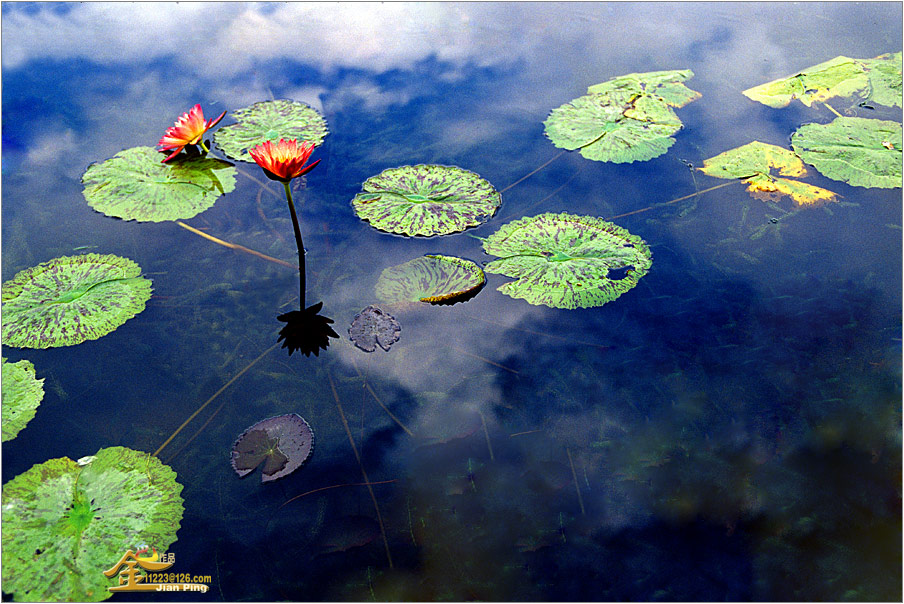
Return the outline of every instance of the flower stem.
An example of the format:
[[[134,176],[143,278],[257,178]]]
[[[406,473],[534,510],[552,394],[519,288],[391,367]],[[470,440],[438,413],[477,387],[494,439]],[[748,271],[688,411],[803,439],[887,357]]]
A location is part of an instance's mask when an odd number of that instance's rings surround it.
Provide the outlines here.
[[[290,182],[283,182],[284,187],[289,208],[291,215],[298,252],[299,260],[300,284],[300,310],[305,310],[305,291],[306,287],[305,266],[305,250],[303,242],[298,219],[290,190]]]

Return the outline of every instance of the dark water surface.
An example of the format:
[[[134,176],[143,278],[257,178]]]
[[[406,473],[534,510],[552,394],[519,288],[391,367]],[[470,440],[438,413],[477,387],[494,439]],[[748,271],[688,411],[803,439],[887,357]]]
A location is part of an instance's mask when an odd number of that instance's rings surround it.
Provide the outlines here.
[[[272,98],[300,99],[322,111],[331,130],[297,199],[308,253],[308,302],[321,301],[342,337],[316,359],[273,350],[246,372],[160,454],[184,484],[185,514],[174,546],[179,572],[213,576],[208,600],[901,600],[901,190],[854,188],[812,172],[807,182],[839,192],[843,203],[784,216],[793,206],[752,200],[739,183],[694,197],[693,192],[723,183],[686,167],[755,139],[785,147],[797,126],[834,118],[824,106],[773,109],[746,99],[740,91],[840,55],[863,59],[901,50],[901,3],[838,3],[112,4],[9,3],[2,6],[2,278],[79,248],[130,257],[153,279],[154,294],[145,311],[102,339],[46,351],[3,348],[5,358],[32,360],[47,392],[34,420],[3,449],[3,483],[50,457],[82,457],[114,444],[152,452],[201,404],[276,341],[279,314],[298,301],[294,271],[207,241],[173,224],[123,222],[92,211],[78,181],[87,166],[132,146],[152,146],[180,114],[200,102],[209,116]],[[389,352],[363,353],[348,341],[345,330],[357,312],[376,301],[373,288],[382,270],[430,252],[488,261],[478,241],[511,220],[547,211],[613,217],[685,196],[686,200],[613,220],[650,244],[654,266],[635,289],[603,307],[571,311],[533,306],[495,291],[507,278],[489,274],[487,287],[467,303],[399,309],[402,337]],[[685,125],[668,153],[645,163],[601,164],[569,152],[503,194],[502,208],[488,223],[461,235],[415,240],[383,234],[357,219],[349,204],[364,180],[389,167],[421,163],[453,164],[478,173],[502,190],[560,153],[542,133],[547,112],[618,74],[692,68],[689,86],[703,97],[676,112]],[[188,223],[215,236],[291,262],[296,257],[282,187],[264,182],[257,166],[239,163],[238,187]],[[236,477],[228,462],[231,445],[243,430],[260,419],[289,412],[302,414],[316,433],[315,453],[303,469],[271,485]],[[901,121],[900,111],[835,99],[837,111]],[[318,490],[365,481],[340,416],[340,406],[370,482],[375,496],[385,528],[385,545],[371,496],[363,485]],[[188,596],[153,594],[114,599],[183,600]],[[185,444],[222,402],[221,410],[189,444]]]

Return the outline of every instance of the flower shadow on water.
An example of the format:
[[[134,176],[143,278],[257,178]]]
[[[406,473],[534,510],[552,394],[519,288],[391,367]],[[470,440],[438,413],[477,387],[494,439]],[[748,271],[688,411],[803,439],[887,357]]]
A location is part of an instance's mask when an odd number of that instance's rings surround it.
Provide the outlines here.
[[[282,347],[288,349],[290,357],[294,351],[298,350],[308,357],[311,353],[318,357],[320,349],[326,350],[329,345],[329,339],[339,337],[330,325],[334,322],[331,318],[318,314],[324,303],[320,302],[302,310],[297,310],[279,315],[277,319],[287,324],[280,330],[278,342],[283,342]]]

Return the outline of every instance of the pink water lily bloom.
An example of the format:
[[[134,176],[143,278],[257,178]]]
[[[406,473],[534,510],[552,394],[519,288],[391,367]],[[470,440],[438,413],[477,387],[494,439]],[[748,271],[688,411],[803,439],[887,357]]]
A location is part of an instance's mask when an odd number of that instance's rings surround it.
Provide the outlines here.
[[[297,139],[287,140],[282,138],[275,144],[270,140],[251,148],[248,152],[258,165],[264,169],[266,175],[271,179],[286,182],[305,174],[314,168],[320,162],[320,158],[309,165],[305,166],[315,146],[314,142],[306,141],[298,144]]]
[[[203,144],[202,136],[225,116],[226,110],[216,118],[205,122],[200,104],[196,104],[189,112],[185,113],[176,121],[174,126],[168,128],[158,143],[161,151],[175,150],[161,162],[167,162],[180,153],[186,145]]]

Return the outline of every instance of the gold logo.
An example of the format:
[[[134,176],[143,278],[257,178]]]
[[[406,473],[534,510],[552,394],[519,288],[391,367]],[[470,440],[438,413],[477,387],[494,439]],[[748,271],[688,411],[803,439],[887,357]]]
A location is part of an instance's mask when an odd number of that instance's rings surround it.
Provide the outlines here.
[[[119,578],[118,585],[107,589],[112,592],[147,591],[194,591],[206,593],[209,588],[210,576],[191,576],[186,573],[168,573],[160,572],[168,569],[175,563],[175,555],[171,553],[165,554],[161,557],[154,547],[152,556],[144,555],[151,548],[144,547],[135,551],[129,549],[114,566],[102,573],[108,578],[112,578],[118,574]]]

